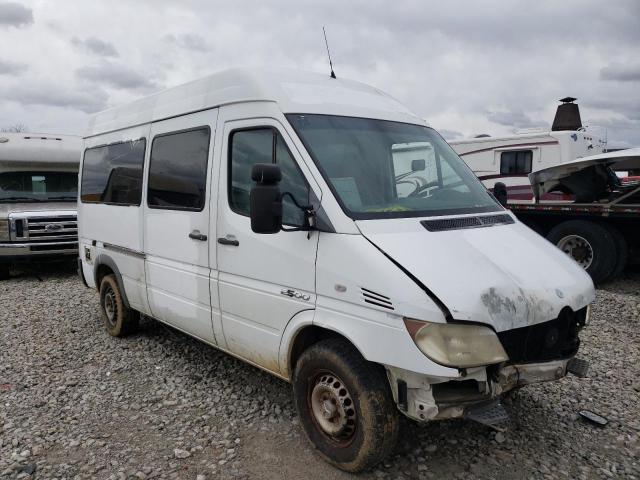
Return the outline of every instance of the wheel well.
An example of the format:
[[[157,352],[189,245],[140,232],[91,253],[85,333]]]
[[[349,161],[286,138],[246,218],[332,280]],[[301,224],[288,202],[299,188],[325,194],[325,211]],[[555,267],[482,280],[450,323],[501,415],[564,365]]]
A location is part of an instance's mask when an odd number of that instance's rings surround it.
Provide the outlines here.
[[[102,265],[99,265],[96,271],[96,286],[97,290],[100,290],[100,286],[104,277],[111,274],[114,274],[113,270],[108,266],[104,264],[100,264]]]
[[[319,341],[330,338],[342,338],[348,342],[351,343],[347,338],[337,332],[320,327],[311,325],[304,328],[297,334],[290,350],[288,366],[289,366],[289,371],[292,372],[299,357],[304,351]]]

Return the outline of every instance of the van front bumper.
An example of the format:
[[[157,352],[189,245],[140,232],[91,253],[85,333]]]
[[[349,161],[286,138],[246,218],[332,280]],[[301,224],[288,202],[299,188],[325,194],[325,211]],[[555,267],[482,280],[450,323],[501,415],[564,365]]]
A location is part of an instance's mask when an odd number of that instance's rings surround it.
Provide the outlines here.
[[[509,391],[527,385],[558,380],[566,376],[569,372],[578,374],[576,363],[581,363],[582,373],[586,373],[586,362],[571,358],[537,363],[515,364],[507,364],[500,366],[482,368],[469,373],[464,377],[453,379],[431,379],[424,376],[393,368],[387,369],[399,409],[408,417],[419,422],[440,419],[460,418],[475,407],[497,398]]]
[[[11,263],[22,262],[32,260],[41,260],[47,257],[56,257],[72,255],[78,256],[78,241],[72,242],[14,242],[0,243],[0,262],[5,263]]]

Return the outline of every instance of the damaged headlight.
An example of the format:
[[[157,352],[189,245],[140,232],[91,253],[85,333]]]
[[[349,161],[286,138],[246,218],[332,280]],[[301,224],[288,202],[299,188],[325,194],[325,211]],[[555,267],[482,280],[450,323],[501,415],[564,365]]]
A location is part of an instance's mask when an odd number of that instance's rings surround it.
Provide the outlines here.
[[[0,241],[8,241],[10,240],[9,233],[9,223],[8,219],[0,219]]]
[[[418,348],[429,358],[435,362],[446,366],[462,368],[494,364],[509,360],[508,356],[494,331],[488,327],[478,325],[464,324],[432,323],[408,318],[404,318],[405,326]]]

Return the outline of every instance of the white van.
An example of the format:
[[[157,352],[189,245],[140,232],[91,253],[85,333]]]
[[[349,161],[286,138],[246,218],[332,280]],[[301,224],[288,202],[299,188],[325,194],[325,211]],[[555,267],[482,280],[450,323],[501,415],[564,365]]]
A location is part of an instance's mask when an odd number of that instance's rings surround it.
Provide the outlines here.
[[[418,422],[465,416],[490,423],[501,394],[518,386],[560,378],[585,366],[574,359],[579,346],[578,330],[586,324],[594,290],[589,276],[567,256],[519,222],[492,197],[463,162],[434,130],[391,97],[367,85],[316,74],[286,71],[232,69],[93,116],[87,131],[81,168],[79,216],[81,274],[88,285],[99,290],[106,331],[117,337],[135,330],[140,313],[154,318],[292,383],[296,406],[307,437],[324,458],[346,471],[360,471],[382,460],[396,443],[400,413]],[[414,177],[422,171],[436,174],[399,194],[396,178],[410,170]],[[412,143],[428,156],[415,159],[404,154]]]
[[[78,176],[82,139],[76,136],[22,133],[0,133],[0,280],[9,278],[11,269],[18,264],[48,261],[76,261],[78,249],[76,211]]]

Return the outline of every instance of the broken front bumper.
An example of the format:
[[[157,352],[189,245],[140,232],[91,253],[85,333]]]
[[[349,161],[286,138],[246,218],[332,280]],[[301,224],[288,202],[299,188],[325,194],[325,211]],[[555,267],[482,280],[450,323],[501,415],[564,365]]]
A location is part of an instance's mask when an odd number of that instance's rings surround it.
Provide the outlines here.
[[[491,367],[477,369],[458,379],[446,381],[432,379],[409,372],[392,368],[388,370],[390,378],[396,387],[394,393],[400,409],[407,416],[420,422],[436,419],[443,419],[464,417],[467,412],[494,399],[515,388],[537,383],[558,380],[570,373],[585,377],[589,365],[586,361],[572,358],[538,363],[516,364],[508,364],[492,371]]]

